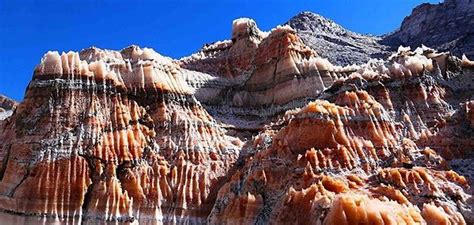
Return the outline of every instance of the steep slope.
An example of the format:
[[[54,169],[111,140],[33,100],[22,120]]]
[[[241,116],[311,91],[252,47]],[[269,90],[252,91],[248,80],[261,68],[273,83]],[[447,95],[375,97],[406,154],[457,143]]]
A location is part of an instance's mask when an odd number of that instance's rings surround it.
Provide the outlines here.
[[[360,34],[347,30],[334,22],[320,15],[310,12],[303,12],[292,18],[286,23],[294,29],[306,45],[317,50],[318,54],[326,58],[331,62],[337,65],[348,65],[365,63],[372,58],[385,58],[400,45],[407,46],[414,48],[424,45],[443,51],[448,51],[460,57],[464,53],[470,58],[474,58],[474,3],[470,0],[446,0],[445,2],[436,4],[424,3],[414,8],[411,14],[406,17],[401,24],[400,28],[394,32],[383,36],[373,36]]]
[[[203,222],[212,207],[217,191],[237,158],[241,147],[238,139],[227,136],[189,92],[189,88],[180,75],[183,71],[170,60],[149,49],[132,46],[119,52],[90,48],[79,53],[71,52],[60,55],[56,52],[47,52],[37,67],[33,79],[30,83],[24,100],[10,118],[5,122],[0,130],[0,157],[1,161],[0,206],[3,210],[30,215],[45,215],[62,218],[75,217],[114,220],[152,219],[164,222]]]
[[[196,96],[213,114],[236,128],[255,129],[261,129],[269,120],[289,109],[296,107],[301,107],[318,96],[320,92],[332,85],[335,80],[345,77],[358,69],[354,66],[343,67],[335,66],[326,59],[320,56],[312,49],[305,45],[294,30],[288,26],[280,26],[268,32],[261,32],[254,21],[250,19],[238,19],[233,22],[232,40],[221,41],[207,45],[198,52],[188,57],[180,59],[178,63],[184,68],[202,73],[200,74],[189,74],[186,79],[192,88],[194,86]]]
[[[379,43],[383,40],[381,37],[365,35],[360,34],[347,30],[334,22],[317,14],[310,12],[302,12],[289,20],[286,24],[293,28],[301,38],[305,44],[314,49],[323,57],[328,59],[332,63],[339,65],[348,65],[365,63],[372,58],[380,58],[382,59],[389,55],[392,47]]]
[[[399,30],[391,34],[384,38],[384,43],[391,45],[401,45],[415,47],[422,44],[444,51],[449,51],[458,56],[465,54],[470,58],[474,58],[474,2],[470,0],[446,0],[442,3],[436,4],[425,3],[420,5],[413,9],[412,13],[404,19]]]
[[[439,156],[430,149],[420,149],[412,142],[399,136],[394,122],[380,104],[364,91],[340,93],[337,97],[336,103],[342,106],[322,101],[317,101],[298,111],[287,113],[286,117],[281,123],[281,128],[267,130],[266,135],[271,141],[271,146],[263,147],[263,139],[256,139],[255,145],[262,147],[231,180],[228,184],[221,189],[217,203],[209,219],[210,224],[248,224],[261,223],[265,224],[280,223],[315,224],[419,224],[449,221],[453,224],[461,224],[465,223],[460,211],[469,206],[467,202],[470,196],[464,193],[469,187],[466,179],[451,171],[446,171]],[[314,129],[322,132],[313,133]]]

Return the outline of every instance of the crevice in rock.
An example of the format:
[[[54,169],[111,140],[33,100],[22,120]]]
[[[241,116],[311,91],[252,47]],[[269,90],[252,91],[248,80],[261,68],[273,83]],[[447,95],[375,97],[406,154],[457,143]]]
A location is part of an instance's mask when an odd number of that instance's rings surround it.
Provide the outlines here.
[[[29,165],[28,165],[26,170],[26,174],[24,176],[20,181],[18,184],[17,183],[10,192],[10,193],[7,194],[8,197],[13,197],[13,196],[18,188],[22,185],[25,180],[29,177],[30,171]]]
[[[7,148],[6,146],[7,151],[5,156],[2,162],[1,161],[0,172],[0,183],[3,179],[3,178],[8,162],[10,156],[11,146],[10,144]]]

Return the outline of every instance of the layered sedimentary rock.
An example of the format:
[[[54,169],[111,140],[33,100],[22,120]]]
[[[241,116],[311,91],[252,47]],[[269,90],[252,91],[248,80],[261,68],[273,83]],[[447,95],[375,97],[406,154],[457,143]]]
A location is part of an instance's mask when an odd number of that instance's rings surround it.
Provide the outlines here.
[[[404,19],[399,30],[384,37],[384,43],[391,45],[404,45],[414,47],[424,44],[428,46],[442,50],[448,50],[459,56],[465,54],[472,58],[474,57],[474,3],[469,0],[447,0],[436,4],[424,3],[414,8],[411,14]]]
[[[230,115],[234,118],[224,120],[235,127],[256,128],[261,128],[268,119],[289,109],[306,104],[309,98],[315,98],[322,91],[332,85],[335,80],[345,77],[356,70],[356,66],[335,66],[326,59],[320,56],[312,49],[306,46],[290,26],[280,26],[268,32],[261,32],[252,19],[238,19],[233,22],[232,40],[220,41],[206,46],[198,52],[188,57],[182,58],[179,62],[183,67],[201,73],[195,74],[189,74],[186,79],[195,92],[196,97],[218,115]]]
[[[443,223],[460,224],[471,223],[473,218],[470,182],[464,177],[450,170],[449,164],[458,169],[460,159],[465,164],[472,164],[472,129],[470,125],[473,73],[472,62],[465,57],[459,59],[447,53],[439,53],[432,49],[423,46],[413,51],[409,48],[400,47],[387,61],[371,60],[366,64],[351,67],[347,74],[331,81],[328,89],[323,87],[317,97],[331,102],[316,100],[299,110],[286,112],[282,119],[267,126],[254,140],[253,146],[247,154],[245,165],[221,190],[208,222],[212,224],[271,223],[328,224],[351,224],[364,223],[387,224],[432,224]],[[469,171],[457,170],[468,177],[472,176]]]
[[[430,148],[418,148],[414,142],[400,135],[405,127],[398,127],[384,107],[365,91],[338,93],[335,104],[325,101],[316,100],[300,110],[288,112],[283,119],[256,138],[253,144],[256,151],[249,156],[245,165],[221,190],[217,201],[208,221],[210,224],[261,223],[333,224],[466,224],[466,218],[472,221],[472,202],[469,183],[465,178],[447,168],[443,158]]]
[[[227,136],[189,92],[189,88],[182,77],[183,70],[151,49],[143,49],[133,46],[119,52],[90,48],[78,53],[72,52],[66,53],[48,52],[37,67],[23,102],[19,105],[14,115],[8,119],[1,130],[2,141],[0,145],[1,159],[0,207],[4,210],[20,213],[58,217],[77,216],[107,220],[153,219],[164,222],[199,222],[205,219],[211,208],[217,191],[237,158],[241,144],[238,139]]]
[[[15,101],[7,97],[0,94],[0,120],[3,120],[11,115],[16,107],[18,103]]]
[[[472,188],[474,108],[473,97],[474,62],[465,57],[461,58],[423,46],[415,49],[401,47],[384,60],[372,59],[363,64],[343,67],[330,62],[304,43],[293,28],[283,25],[268,32],[260,31],[252,19],[239,19],[233,22],[231,39],[210,44],[191,56],[176,60],[162,56],[151,49],[131,46],[119,51],[89,48],[77,53],[47,52],[35,70],[24,100],[15,109],[13,115],[0,123],[0,209],[19,214],[64,218],[76,217],[92,220],[123,220],[155,223],[226,224],[468,224],[474,223]]]

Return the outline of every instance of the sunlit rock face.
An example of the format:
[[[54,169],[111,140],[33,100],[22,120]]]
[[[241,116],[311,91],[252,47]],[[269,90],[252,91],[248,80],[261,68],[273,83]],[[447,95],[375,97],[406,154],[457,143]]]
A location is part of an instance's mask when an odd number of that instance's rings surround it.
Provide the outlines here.
[[[401,135],[406,127],[396,123],[383,106],[365,91],[347,91],[336,95],[334,103],[318,100],[301,109],[287,112],[282,120],[271,126],[254,139],[254,150],[247,159],[245,166],[220,190],[218,199],[208,221],[212,224],[257,223],[270,223],[329,224],[466,224],[466,218],[472,219],[472,202],[469,183],[466,178],[448,169],[443,158],[430,148],[420,148],[412,141]]]
[[[151,49],[133,46],[117,51],[92,47],[77,53],[47,52],[36,67],[24,100],[16,106],[11,116],[0,122],[0,209],[19,214],[64,218],[77,217],[93,221],[139,221],[143,223],[190,224],[472,224],[474,220],[472,196],[474,112],[473,91],[474,63],[465,56],[461,58],[423,46],[415,49],[401,46],[384,59],[371,59],[365,63],[351,66],[334,65],[305,44],[290,26],[280,26],[268,32],[261,32],[253,20],[244,18],[233,21],[230,40],[207,45],[199,52],[179,60],[168,59]]]
[[[79,53],[71,52],[67,53],[47,52],[37,67],[23,102],[18,106],[14,114],[3,124],[0,135],[2,140],[0,147],[1,158],[0,207],[5,210],[19,213],[60,217],[78,216],[102,220],[118,220],[149,219],[165,222],[202,222],[211,210],[216,194],[237,158],[241,145],[238,139],[227,136],[189,91],[188,86],[181,75],[184,71],[168,59],[151,50],[132,46],[119,52],[90,48]]]
[[[333,21],[320,15],[310,12],[302,12],[290,19],[286,24],[293,28],[301,38],[305,44],[318,51],[320,55],[326,58],[332,63],[339,65],[349,65],[365,63],[373,58],[386,58],[394,46],[382,44],[383,38],[376,36],[360,34],[346,29]]]
[[[266,34],[259,30],[255,22],[251,19],[245,18],[234,20],[232,27],[231,40],[220,41],[212,44],[207,44],[202,48],[200,52],[194,54],[181,60],[184,68],[200,68],[200,71],[217,76],[230,77],[248,76],[252,69],[253,57],[256,53],[259,44]]]
[[[471,188],[472,170],[463,167],[472,165],[472,139],[473,131],[471,126],[473,70],[471,62],[466,57],[462,59],[422,46],[414,50],[402,47],[385,61],[375,60],[351,68],[351,73],[333,80],[328,88],[322,88],[315,101],[309,103],[300,109],[286,111],[275,123],[268,124],[253,140],[252,147],[246,151],[245,164],[220,191],[213,210],[208,219],[211,224],[266,223],[337,224],[435,224],[439,223],[468,224],[473,222]]]
[[[262,128],[268,119],[295,107],[301,107],[309,102],[308,98],[316,98],[325,89],[332,85],[335,80],[345,77],[357,70],[355,66],[335,66],[326,59],[318,55],[315,51],[304,44],[294,30],[288,26],[280,26],[268,32],[261,32],[257,27],[254,21],[249,19],[238,19],[233,22],[232,40],[222,41],[207,45],[199,52],[179,60],[179,64],[184,68],[206,74],[197,74],[186,79],[190,85],[196,89],[195,94],[199,101],[208,106],[218,115],[231,115],[232,119],[224,119],[227,123],[238,128]],[[224,103],[227,107],[221,107]]]

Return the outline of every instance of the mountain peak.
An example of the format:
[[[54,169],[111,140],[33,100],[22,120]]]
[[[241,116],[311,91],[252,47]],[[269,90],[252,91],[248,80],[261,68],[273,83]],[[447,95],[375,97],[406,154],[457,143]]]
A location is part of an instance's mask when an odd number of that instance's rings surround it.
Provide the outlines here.
[[[338,24],[331,20],[321,15],[308,11],[303,11],[292,18],[286,23],[296,30],[302,31],[323,32],[333,32],[344,33],[348,31]]]
[[[360,34],[350,31],[333,21],[321,15],[308,11],[304,11],[291,18],[286,24],[295,30],[304,43],[318,52],[322,56],[329,59],[333,63],[340,65],[344,65],[359,64],[367,62],[371,58],[382,58],[388,54],[389,47],[383,45],[379,43],[381,37],[377,37]]]

